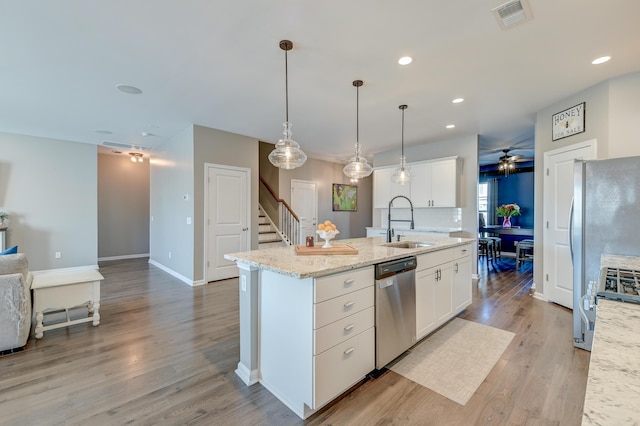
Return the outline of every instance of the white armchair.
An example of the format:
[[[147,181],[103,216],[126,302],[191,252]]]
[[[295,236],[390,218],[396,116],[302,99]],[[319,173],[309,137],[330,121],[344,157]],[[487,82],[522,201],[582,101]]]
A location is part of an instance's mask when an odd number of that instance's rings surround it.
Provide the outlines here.
[[[31,294],[30,290],[32,279],[32,275],[28,268],[27,256],[23,253],[0,256],[0,354],[21,350],[25,346],[30,333],[31,323]]]

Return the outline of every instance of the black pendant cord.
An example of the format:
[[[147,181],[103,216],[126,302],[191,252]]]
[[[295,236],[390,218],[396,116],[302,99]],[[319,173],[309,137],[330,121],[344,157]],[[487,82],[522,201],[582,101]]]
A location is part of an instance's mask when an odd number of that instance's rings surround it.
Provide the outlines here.
[[[356,143],[359,144],[359,85],[356,86],[357,94],[357,105],[356,112],[357,110],[356,131]]]
[[[401,155],[403,159],[404,157],[404,107],[402,110],[402,121],[401,140]]]
[[[288,111],[288,59],[287,61],[288,55],[287,56],[288,50],[285,50],[285,83],[286,103],[286,122],[290,121],[289,120]]]

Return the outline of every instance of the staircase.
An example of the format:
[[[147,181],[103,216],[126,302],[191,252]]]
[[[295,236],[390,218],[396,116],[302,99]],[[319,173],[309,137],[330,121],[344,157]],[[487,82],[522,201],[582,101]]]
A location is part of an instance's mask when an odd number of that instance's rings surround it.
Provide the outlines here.
[[[258,248],[261,249],[273,247],[282,247],[287,245],[282,239],[276,229],[269,217],[265,213],[259,205],[259,223]]]

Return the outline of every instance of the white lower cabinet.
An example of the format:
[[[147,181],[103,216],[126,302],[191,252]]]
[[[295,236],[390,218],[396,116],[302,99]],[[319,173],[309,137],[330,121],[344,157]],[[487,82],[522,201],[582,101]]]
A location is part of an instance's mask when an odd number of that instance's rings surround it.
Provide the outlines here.
[[[299,416],[304,419],[361,380],[375,368],[374,266],[367,267],[318,278],[297,279],[261,269],[260,295],[261,301],[260,326],[260,382]]]
[[[373,370],[375,365],[375,351],[373,350],[375,343],[374,327],[370,327],[365,331],[335,346],[319,355],[314,357],[314,407],[320,407],[338,396]]]
[[[454,312],[460,312],[470,305],[472,302],[472,253],[471,244],[458,249],[458,253],[459,257],[454,260],[453,265],[453,275],[452,302]]]
[[[435,297],[434,299],[435,289],[435,281],[437,268],[433,267],[416,272],[416,337],[418,341],[436,328]]]
[[[441,325],[459,313],[471,304],[471,245],[466,245],[434,252],[418,256],[418,263],[416,275],[416,339],[421,339]]]

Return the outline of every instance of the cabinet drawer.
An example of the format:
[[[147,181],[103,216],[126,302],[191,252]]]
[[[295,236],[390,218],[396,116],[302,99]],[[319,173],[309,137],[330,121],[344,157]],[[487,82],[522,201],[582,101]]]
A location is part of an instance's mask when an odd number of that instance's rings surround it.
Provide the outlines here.
[[[454,253],[454,259],[458,259],[463,258],[469,256],[471,256],[472,252],[472,249],[471,244],[466,244],[466,245],[455,247],[451,249]]]
[[[315,305],[314,329],[318,329],[326,325],[334,322],[353,314],[361,311],[374,305],[374,286],[369,287],[331,299]]]
[[[362,268],[322,277],[316,278],[315,283],[315,298],[314,303],[318,303],[351,292],[359,290],[368,286],[374,286],[374,271],[373,266]]]
[[[417,256],[417,270],[421,270],[439,265],[450,262],[454,259],[454,253],[453,249],[444,249]]]
[[[374,307],[370,307],[364,310],[318,329],[314,333],[314,343],[315,341],[314,355],[319,354],[332,347],[374,326]]]
[[[339,395],[363,378],[374,369],[375,363],[374,328],[370,328],[362,333],[336,346],[313,358],[314,378],[314,387],[313,408],[317,409],[335,397]]]

